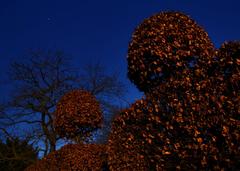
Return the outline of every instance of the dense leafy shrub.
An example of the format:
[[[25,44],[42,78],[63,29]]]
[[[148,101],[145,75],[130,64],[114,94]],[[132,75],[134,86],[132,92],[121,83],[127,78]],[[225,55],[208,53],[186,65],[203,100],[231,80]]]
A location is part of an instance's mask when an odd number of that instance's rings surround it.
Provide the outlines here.
[[[77,136],[84,140],[85,139],[89,137],[94,130],[101,127],[103,120],[103,116],[98,102],[94,96],[90,93],[84,90],[73,90],[73,91],[66,93],[59,101],[55,112],[54,125],[56,130],[61,137],[74,138]]]
[[[204,169],[202,170],[240,169],[240,122],[239,118],[240,114],[239,82],[240,78],[240,55],[239,42],[232,42],[224,43],[219,50],[215,50],[206,32],[202,29],[191,19],[185,15],[177,12],[168,12],[158,14],[146,20],[136,29],[129,47],[128,62],[128,66],[129,70],[128,74],[130,79],[140,90],[145,92],[145,97],[141,100],[133,104],[131,108],[121,113],[118,118],[114,121],[112,131],[109,138],[108,155],[109,169],[114,170],[171,170],[175,169],[192,170]]]
[[[179,12],[162,12],[147,19],[141,24],[137,28],[133,34],[129,47],[128,54],[128,75],[130,80],[136,85],[139,90],[146,92],[151,88],[160,85],[169,75],[173,75],[175,70],[181,70],[188,66],[190,62],[194,63],[197,58],[203,64],[207,64],[208,60],[212,57],[214,50],[213,45],[206,32],[189,17]]]
[[[48,171],[46,170],[53,171],[65,170],[80,171],[89,171],[87,170],[102,171],[106,165],[106,158],[105,145],[87,144],[71,144],[63,146],[61,149],[51,153],[45,157],[41,160],[27,168],[26,171]]]

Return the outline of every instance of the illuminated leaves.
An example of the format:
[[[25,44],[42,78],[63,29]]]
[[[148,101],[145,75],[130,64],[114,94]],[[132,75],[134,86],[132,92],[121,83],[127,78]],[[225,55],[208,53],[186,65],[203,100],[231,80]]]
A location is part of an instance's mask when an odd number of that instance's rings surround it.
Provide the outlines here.
[[[95,129],[101,127],[102,122],[103,118],[102,113],[100,109],[100,106],[95,97],[88,92],[84,90],[73,90],[62,97],[58,103],[57,106],[55,113],[54,124],[56,130],[61,137],[73,138],[77,136],[81,138],[85,138],[91,135],[91,132]]]
[[[128,57],[128,75],[130,79],[141,91],[145,92],[146,99],[138,101],[120,115],[113,123],[113,129],[110,135],[108,148],[109,156],[109,160],[112,170],[116,170],[122,166],[128,165],[132,169],[137,168],[136,164],[124,159],[125,154],[130,155],[137,161],[137,156],[143,155],[145,170],[149,169],[156,170],[181,169],[186,170],[209,169],[214,170],[229,169],[234,167],[239,169],[240,149],[240,103],[239,90],[240,70],[239,66],[240,50],[240,42],[232,42],[224,43],[218,51],[214,52],[214,48],[206,33],[192,20],[188,17],[180,13],[169,12],[158,14],[144,21],[136,30],[133,35],[132,40],[129,46]],[[135,138],[130,141],[125,141],[128,134]]]
[[[106,150],[104,145],[88,144],[69,144],[56,151],[51,153],[33,165],[27,168],[26,171],[48,171],[46,170],[53,171],[65,170],[80,171],[91,170],[102,171],[106,164],[107,155],[106,154]]]
[[[173,137],[169,137],[168,134],[176,135],[176,126],[171,125],[170,122],[165,122],[166,118],[159,114],[162,112],[159,106],[146,99],[142,99],[133,104],[130,108],[122,112],[115,120],[113,124],[111,133],[109,137],[108,152],[108,160],[111,170],[123,170],[125,169],[146,170],[146,168],[151,168],[156,169],[158,164],[159,169],[161,168],[160,166],[170,159],[167,158],[176,155],[169,146],[173,141]],[[134,137],[129,141],[128,137]],[[178,147],[181,145],[176,143]],[[132,157],[126,157],[126,155],[130,156]]]
[[[209,59],[214,52],[214,48],[209,38],[207,33],[190,18],[182,13],[176,12],[162,12],[147,19],[139,26],[137,28],[133,34],[131,42],[128,51],[128,78],[142,91],[147,92],[151,88],[161,83],[177,70],[181,70],[190,64],[187,58],[196,57],[200,58],[203,63]]]

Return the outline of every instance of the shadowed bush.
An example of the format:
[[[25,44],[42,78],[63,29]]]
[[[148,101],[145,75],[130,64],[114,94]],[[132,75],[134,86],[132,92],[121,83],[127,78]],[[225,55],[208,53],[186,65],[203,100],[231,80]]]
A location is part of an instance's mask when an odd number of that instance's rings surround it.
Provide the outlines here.
[[[24,170],[27,166],[33,163],[37,158],[37,149],[34,149],[33,146],[28,144],[30,142],[27,140],[22,140],[18,138],[7,138],[5,142],[0,141],[0,170],[5,171],[20,171]]]
[[[26,171],[48,171],[46,170],[53,171],[66,170],[66,171],[70,170],[75,171],[84,171],[91,170],[102,171],[106,165],[106,158],[105,145],[87,144],[69,144],[56,151],[51,153],[45,157],[41,160],[37,162],[33,165],[27,168]]]

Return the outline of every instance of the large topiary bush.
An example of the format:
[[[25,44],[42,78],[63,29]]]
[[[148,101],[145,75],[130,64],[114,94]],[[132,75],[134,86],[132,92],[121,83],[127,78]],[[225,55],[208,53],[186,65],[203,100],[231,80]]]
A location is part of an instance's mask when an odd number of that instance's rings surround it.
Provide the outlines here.
[[[224,43],[219,50],[215,50],[206,32],[200,27],[190,18],[182,13],[174,12],[164,12],[148,18],[137,28],[129,45],[128,62],[128,75],[130,79],[141,91],[145,92],[145,97],[141,100],[135,103],[127,110],[122,112],[114,122],[109,139],[108,152],[108,162],[110,170],[215,170],[240,169],[240,117],[240,98],[239,89],[240,59],[239,42],[234,42]]]

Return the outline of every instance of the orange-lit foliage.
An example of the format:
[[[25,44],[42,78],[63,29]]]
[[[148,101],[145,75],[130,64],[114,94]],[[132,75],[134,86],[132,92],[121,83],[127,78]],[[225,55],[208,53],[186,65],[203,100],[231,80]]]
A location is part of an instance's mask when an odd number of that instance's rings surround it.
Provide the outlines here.
[[[92,131],[98,128],[100,128],[103,120],[102,112],[101,112],[99,104],[94,96],[88,92],[84,90],[74,90],[64,95],[59,101],[56,108],[54,121],[54,125],[56,130],[61,137],[73,138],[77,136],[83,139],[88,137],[90,136]]]
[[[110,170],[147,170],[202,170],[240,169],[240,89],[239,85],[240,77],[240,42],[231,42],[223,44],[221,48],[215,52],[212,44],[207,36],[207,34],[188,17],[180,13],[169,12],[156,15],[144,21],[136,31],[130,44],[128,60],[129,66],[129,77],[136,85],[139,89],[145,92],[145,98],[132,105],[131,108],[121,113],[118,118],[114,121],[109,139],[108,154],[109,152],[108,161]]]
[[[120,113],[120,114],[114,121],[112,127],[111,134],[110,134],[107,148],[108,156],[108,163],[110,170],[132,170],[144,171],[146,167],[146,164],[143,157],[145,157],[140,153],[143,149],[144,143],[141,138],[141,131],[145,129],[146,124],[144,124],[144,117],[143,108],[145,104],[143,100],[139,100],[133,105],[128,109]]]
[[[35,164],[28,167],[25,171],[70,171],[68,170],[75,171],[87,171],[91,170],[98,171],[102,171],[104,168],[106,164],[106,158],[107,160],[105,145],[87,144],[68,144],[70,145],[66,145],[57,151],[51,153]]]
[[[220,48],[217,52],[217,57],[215,61],[215,65],[213,65],[213,69],[216,70],[211,78],[212,84],[212,86],[217,85],[215,92],[216,92],[216,96],[218,96],[218,102],[222,104],[221,108],[225,111],[225,113],[233,119],[235,119],[240,120],[240,96],[239,92],[240,82],[240,42],[225,42]]]
[[[188,66],[188,61],[190,61],[194,58],[199,58],[202,62],[200,63],[206,63],[211,56],[214,50],[213,45],[210,40],[207,33],[190,18],[182,13],[174,12],[163,12],[147,19],[137,28],[133,34],[131,44],[130,42],[128,53],[128,75],[130,80],[142,91],[146,92],[151,88],[157,86],[170,75],[173,75],[172,70],[180,70]]]

